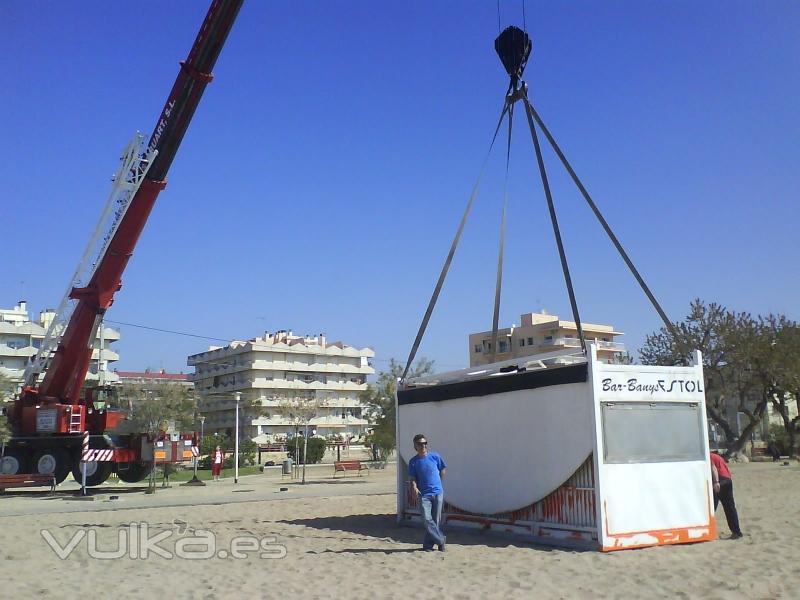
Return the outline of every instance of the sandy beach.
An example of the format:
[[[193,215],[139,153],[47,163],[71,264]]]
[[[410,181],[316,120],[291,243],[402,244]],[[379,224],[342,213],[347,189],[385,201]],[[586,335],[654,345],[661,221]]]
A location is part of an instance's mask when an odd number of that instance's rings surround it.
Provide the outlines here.
[[[800,597],[795,557],[800,531],[800,465],[758,463],[732,466],[744,539],[731,541],[721,508],[717,514],[721,538],[715,542],[607,553],[558,550],[475,533],[449,530],[447,553],[418,551],[422,531],[394,525],[394,470],[373,471],[368,477],[331,480],[329,466],[309,469],[309,483],[304,486],[281,480],[277,473],[244,477],[236,487],[229,479],[203,488],[174,487],[146,497],[136,486],[102,488],[93,501],[76,501],[66,490],[53,494],[35,491],[15,492],[0,497],[0,568],[6,589],[16,598],[58,597],[80,591],[95,597],[139,597],[152,593],[173,598],[375,598],[411,597],[640,598],[768,599]],[[130,540],[142,539],[143,527],[151,540],[160,533],[157,552],[150,547],[146,560]],[[63,548],[72,540],[75,547],[63,561],[45,540]],[[111,554],[121,547],[122,558],[91,558],[99,551]],[[178,541],[187,538],[202,542],[195,547]],[[212,551],[212,558],[197,558]]]

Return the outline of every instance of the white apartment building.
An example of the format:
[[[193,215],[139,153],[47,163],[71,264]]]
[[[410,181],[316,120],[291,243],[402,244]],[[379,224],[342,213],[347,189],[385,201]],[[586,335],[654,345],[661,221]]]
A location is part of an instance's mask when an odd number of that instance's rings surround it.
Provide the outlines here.
[[[580,350],[581,346],[575,322],[563,320],[555,315],[550,315],[543,311],[539,313],[529,313],[521,315],[520,326],[513,325],[507,328],[498,329],[497,346],[494,362],[496,362],[564,349]],[[625,345],[615,341],[615,337],[623,334],[614,330],[613,326],[581,322],[586,343],[594,342],[598,350],[598,358],[604,362],[618,362],[626,353]],[[492,362],[492,330],[469,334],[469,355],[471,367]]]
[[[189,356],[186,363],[196,371],[189,377],[194,383],[206,433],[231,433],[235,424],[235,392],[241,393],[240,406],[251,406],[240,414],[240,435],[249,437],[258,443],[267,443],[280,440],[294,433],[298,418],[288,406],[293,402],[305,402],[316,406],[316,416],[310,419],[309,430],[325,437],[337,434],[347,437],[362,437],[368,424],[358,395],[367,388],[366,378],[375,372],[368,360],[376,355],[371,348],[358,349],[339,341],[329,343],[323,334],[316,336],[298,336],[289,331],[279,331],[246,341],[235,341],[224,347],[211,347],[208,351]]]
[[[22,300],[11,309],[0,309],[0,371],[18,385],[22,383],[24,370],[41,345],[48,327],[56,314],[51,308],[40,311],[37,322],[31,321],[26,302]],[[103,327],[103,346],[102,357],[100,351],[100,337],[99,332],[94,342],[92,358],[86,381],[96,381],[100,370],[104,371],[104,378],[107,383],[116,383],[119,379],[114,372],[109,370],[109,365],[119,360],[119,354],[108,346],[120,339],[120,332],[108,327]]]

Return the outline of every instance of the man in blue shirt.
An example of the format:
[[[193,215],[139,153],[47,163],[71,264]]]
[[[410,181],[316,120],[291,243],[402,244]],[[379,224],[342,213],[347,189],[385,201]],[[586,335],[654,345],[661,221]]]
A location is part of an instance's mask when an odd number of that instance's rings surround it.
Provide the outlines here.
[[[408,466],[412,495],[419,501],[426,530],[425,537],[423,541],[423,550],[432,550],[435,543],[440,551],[445,551],[446,539],[440,528],[443,500],[442,478],[445,474],[446,466],[440,455],[434,452],[428,452],[426,437],[422,434],[417,434],[413,439],[415,449],[417,453],[409,462]]]

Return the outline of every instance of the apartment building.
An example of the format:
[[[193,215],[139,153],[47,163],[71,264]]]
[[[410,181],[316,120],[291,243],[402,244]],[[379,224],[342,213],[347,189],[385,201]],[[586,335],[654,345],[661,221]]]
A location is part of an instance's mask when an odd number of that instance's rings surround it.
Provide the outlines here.
[[[240,433],[260,443],[276,441],[294,433],[299,417],[291,408],[292,403],[315,406],[315,416],[310,420],[309,429],[325,437],[337,434],[347,437],[362,437],[368,424],[358,395],[367,388],[366,378],[375,372],[368,360],[375,356],[371,348],[357,348],[341,342],[328,342],[323,334],[315,336],[299,336],[284,330],[245,341],[235,341],[225,347],[211,347],[208,351],[189,356],[187,363],[196,370],[189,378],[194,383],[200,410],[205,419],[205,431],[228,433],[234,428],[236,392],[241,393],[240,406],[245,407],[240,414]]]
[[[40,347],[50,324],[55,316],[55,312],[51,309],[41,310],[37,321],[31,321],[27,305],[23,299],[11,309],[0,309],[0,372],[10,378],[13,383],[18,385],[22,383],[25,368]],[[109,370],[109,365],[119,360],[119,354],[109,346],[120,339],[120,331],[104,326],[103,333],[103,346],[102,357],[100,351],[100,332],[93,343],[94,349],[86,381],[97,381],[99,372],[103,372],[106,383],[116,383],[119,379],[114,372]]]
[[[492,330],[469,334],[469,355],[471,367],[489,363],[523,357],[570,348],[578,351],[581,347],[576,324],[572,321],[567,321],[543,311],[539,313],[529,313],[521,315],[520,324],[498,330],[497,347],[494,357],[492,351]],[[586,342],[592,341],[596,344],[598,351],[598,358],[604,362],[618,362],[626,353],[625,345],[614,340],[623,333],[614,330],[613,326],[581,322]]]

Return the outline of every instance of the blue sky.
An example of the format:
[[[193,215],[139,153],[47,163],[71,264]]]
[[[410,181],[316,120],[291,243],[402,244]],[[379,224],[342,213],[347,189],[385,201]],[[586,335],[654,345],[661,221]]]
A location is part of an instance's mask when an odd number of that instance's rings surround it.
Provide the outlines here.
[[[245,2],[161,195],[107,317],[112,320],[233,340],[285,328],[375,348],[378,359],[406,358],[494,127],[508,80],[492,48],[498,25],[496,2]],[[800,5],[795,2],[526,2],[526,21],[535,46],[526,74],[530,97],[668,314],[680,319],[694,296],[756,313],[779,312],[798,319],[800,190]],[[0,2],[0,66],[5,78],[0,104],[4,142],[0,147],[0,220],[5,237],[0,265],[0,306],[8,307],[24,296],[34,310],[57,304],[104,203],[120,150],[137,128],[149,133],[207,9],[206,2]],[[633,350],[661,323],[550,151],[545,154],[583,320],[613,324]],[[467,365],[467,333],[490,328],[504,161],[502,146],[492,156],[481,193],[420,352],[445,368]],[[501,324],[519,323],[519,314],[542,308],[568,318],[570,311],[529,135],[517,117],[512,154],[508,237]],[[186,370],[186,356],[206,349],[208,341],[123,326],[118,368]],[[522,2],[501,1],[501,25],[522,24]]]

